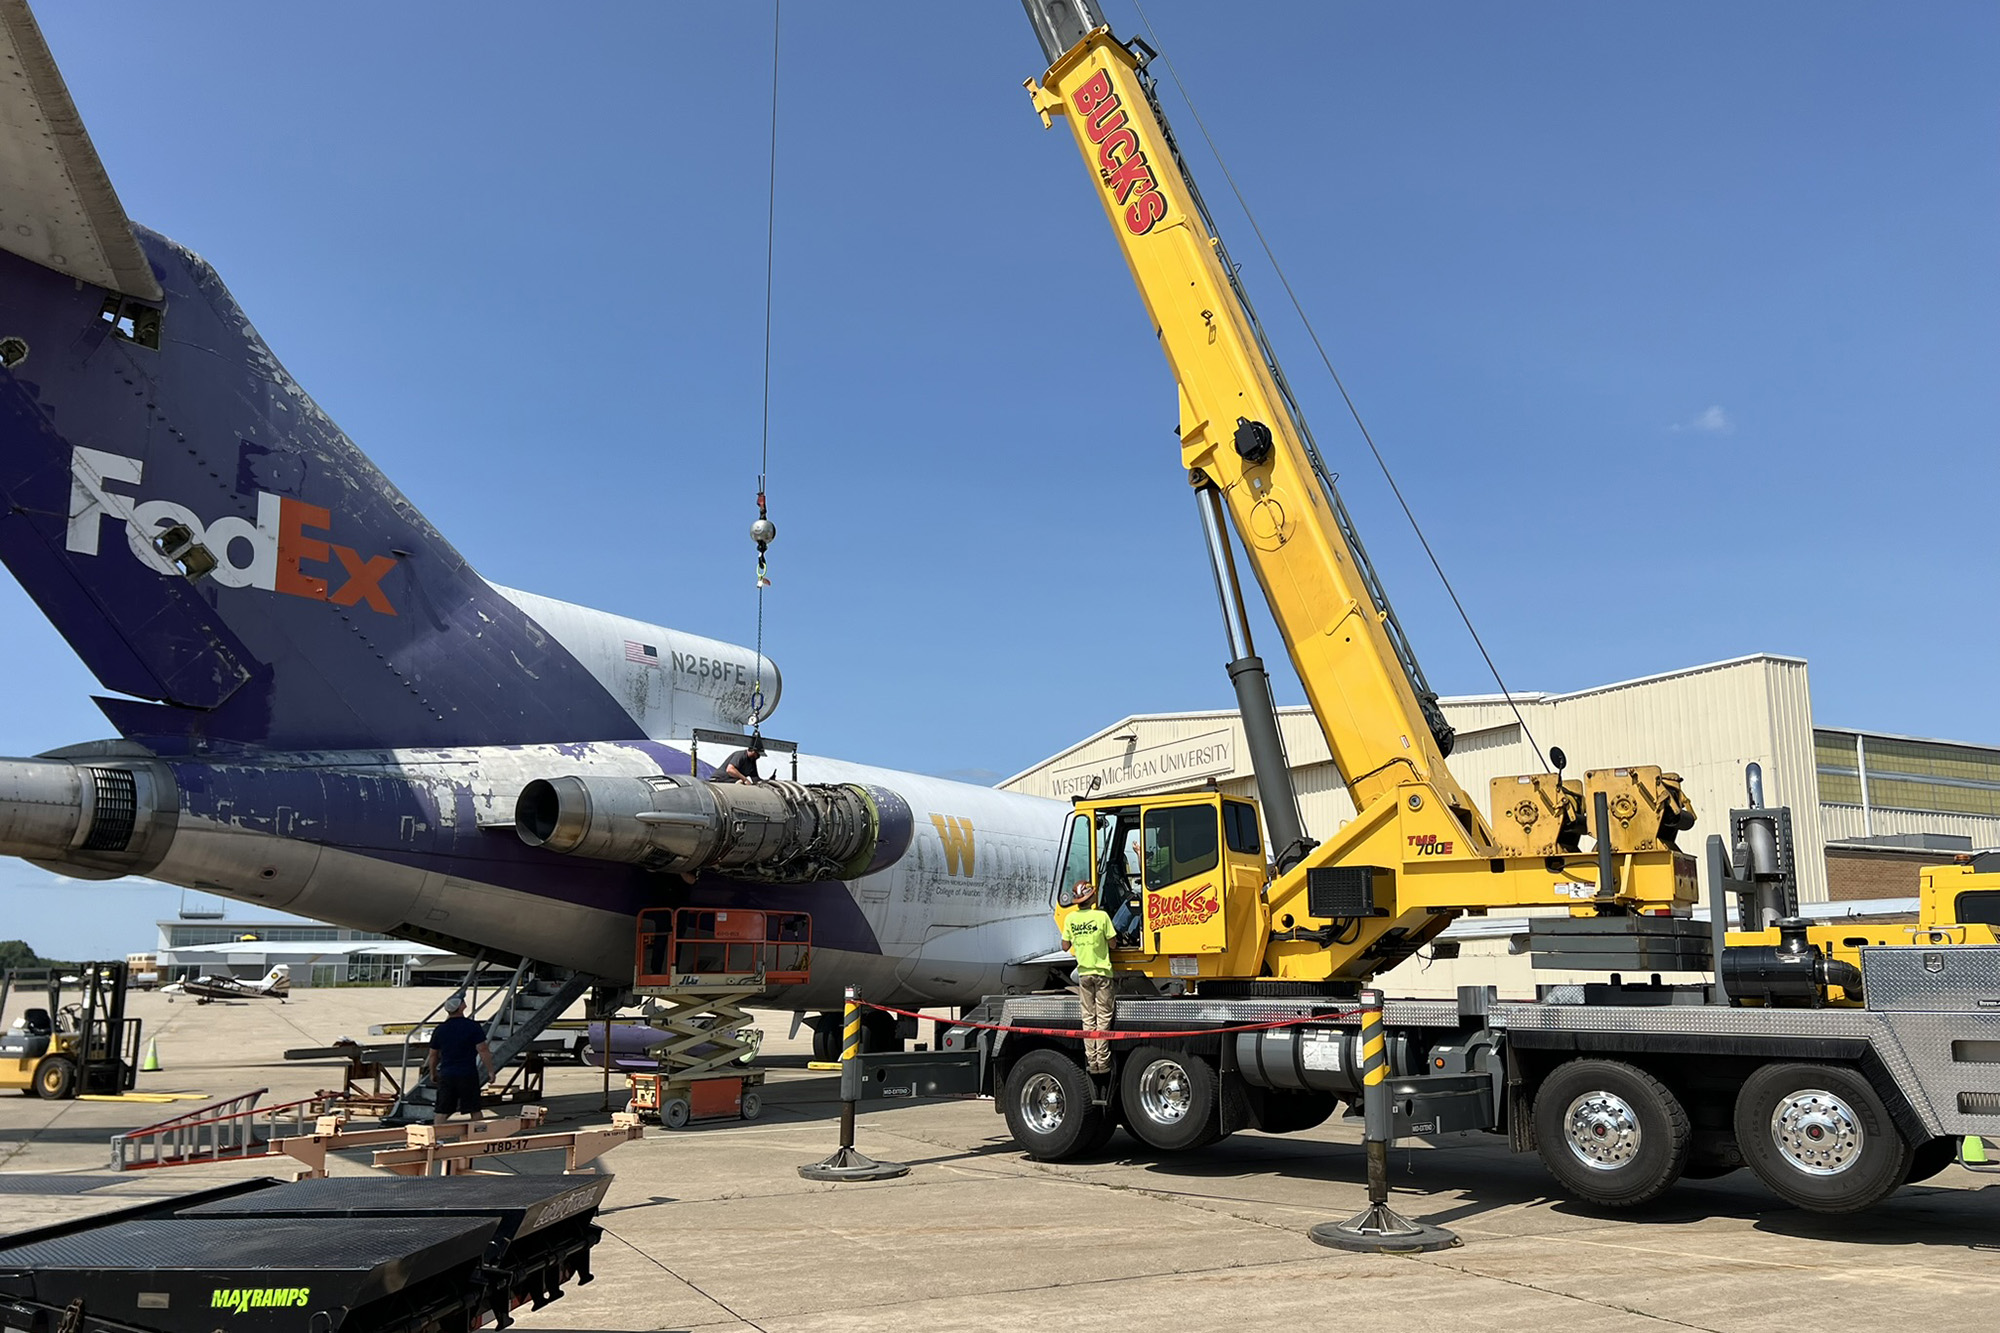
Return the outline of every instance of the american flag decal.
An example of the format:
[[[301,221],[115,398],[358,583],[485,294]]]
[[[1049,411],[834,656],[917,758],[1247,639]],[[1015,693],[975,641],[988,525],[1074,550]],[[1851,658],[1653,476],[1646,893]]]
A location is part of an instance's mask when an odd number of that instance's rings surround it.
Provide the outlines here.
[[[653,666],[659,666],[659,653],[657,647],[628,640],[625,643],[625,660]]]

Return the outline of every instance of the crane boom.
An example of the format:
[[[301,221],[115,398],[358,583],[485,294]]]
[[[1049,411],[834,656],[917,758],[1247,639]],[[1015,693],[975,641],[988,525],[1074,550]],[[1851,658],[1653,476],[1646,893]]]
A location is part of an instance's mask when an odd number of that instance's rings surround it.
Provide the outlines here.
[[[1101,27],[1057,58],[1035,100],[1046,121],[1060,114],[1070,123],[1180,388],[1182,461],[1198,485],[1215,487],[1244,546],[1334,757],[1359,809],[1404,780],[1428,782],[1476,823],[1478,816],[1444,763],[1451,735],[1353,523],[1321,461],[1246,296],[1242,291],[1142,76],[1147,52],[1122,45]]]
[[[1276,858],[1276,875],[1257,895],[1228,801],[1194,795],[1082,802],[1079,816],[1095,833],[1072,832],[1071,845],[1097,849],[1076,864],[1115,899],[1143,872],[1130,898],[1144,913],[1119,965],[1160,976],[1337,982],[1363,979],[1405,957],[1463,911],[1569,902],[1576,916],[1685,912],[1695,896],[1694,862],[1673,841],[1694,819],[1677,777],[1650,766],[1591,771],[1581,784],[1550,773],[1494,780],[1495,824],[1489,824],[1446,765],[1453,737],[1176,146],[1146,68],[1154,53],[1141,42],[1118,42],[1090,0],[1023,0],[1051,66],[1026,84],[1045,128],[1062,119],[1072,132],[1179,388],[1181,464],[1198,495],[1232,649],[1234,676]],[[1243,621],[1224,515],[1244,550],[1358,815],[1319,845],[1303,835],[1270,709],[1269,691]],[[1228,853],[1196,838],[1192,802],[1212,800]],[[1588,823],[1597,847],[1579,850]]]

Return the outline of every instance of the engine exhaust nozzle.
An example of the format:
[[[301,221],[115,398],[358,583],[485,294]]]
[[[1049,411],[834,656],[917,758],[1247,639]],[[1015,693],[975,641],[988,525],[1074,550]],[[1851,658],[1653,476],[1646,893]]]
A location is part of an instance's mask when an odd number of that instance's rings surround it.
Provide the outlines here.
[[[172,838],[179,794],[158,762],[121,760],[99,763],[48,758],[0,759],[0,854],[22,857],[79,878],[108,878],[143,872],[158,864]]]

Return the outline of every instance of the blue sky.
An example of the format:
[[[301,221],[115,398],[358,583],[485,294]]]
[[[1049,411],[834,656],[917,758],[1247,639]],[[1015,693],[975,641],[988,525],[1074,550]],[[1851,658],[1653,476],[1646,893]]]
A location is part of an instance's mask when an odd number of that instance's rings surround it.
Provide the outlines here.
[[[1512,687],[1564,690],[1761,650],[1806,656],[1820,722],[2000,744],[1994,603],[2000,284],[2000,10],[1989,4],[1150,4],[1148,12]],[[41,6],[39,17],[129,213],[209,258],[293,374],[490,579],[737,642],[754,635],[753,506],[761,433],[770,17],[768,5],[305,7],[185,2]],[[1019,84],[1041,61],[1017,4],[791,3],[782,34],[769,482],[776,524],[765,645],[786,676],[774,732],[852,759],[991,781],[1131,712],[1211,707],[1231,699],[1196,520],[1176,463],[1174,390],[1073,147],[1037,124]],[[1192,160],[1434,686],[1449,695],[1493,688],[1205,153]],[[1,753],[24,754],[106,733],[87,674],[11,581],[0,581]],[[0,870],[9,929],[56,953],[142,948],[176,893],[65,885],[13,861]],[[1191,149],[1200,137],[1169,86],[1167,106]],[[1106,3],[1121,33],[1138,29],[1129,0]]]

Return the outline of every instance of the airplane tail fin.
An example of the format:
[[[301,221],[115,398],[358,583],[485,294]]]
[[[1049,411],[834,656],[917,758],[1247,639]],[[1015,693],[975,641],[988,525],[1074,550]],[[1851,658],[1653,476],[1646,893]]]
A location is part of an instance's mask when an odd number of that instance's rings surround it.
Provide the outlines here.
[[[777,698],[777,673],[753,652],[501,589],[486,583],[284,370],[208,263],[127,218],[24,0],[0,0],[0,324],[0,558],[113,697],[98,701],[122,735],[164,753],[241,748],[326,749],[514,745],[639,739],[767,717]]]
[[[0,253],[0,329],[29,351],[0,374],[0,557],[106,688],[131,698],[98,701],[122,735],[168,750],[221,746],[350,749],[631,739],[644,735],[636,720],[561,642],[481,577],[287,375],[211,270],[192,253],[140,228],[165,290],[165,304],[139,317],[134,338],[97,310],[114,298]]]
[[[281,963],[273,965],[257,985],[273,993],[281,994],[289,991],[290,977],[288,965]]]
[[[0,247],[84,283],[154,303],[163,295],[26,0],[0,0],[0,52],[15,77],[0,82],[0,125],[36,127],[37,152],[7,153],[9,226],[0,230]]]
[[[128,221],[25,0],[0,0],[0,82],[0,432],[0,557],[107,689],[130,698],[99,700],[121,733],[165,751],[220,747],[345,748],[634,739],[644,734],[630,711],[530,613],[485,582],[285,372],[213,271],[199,256]]]

